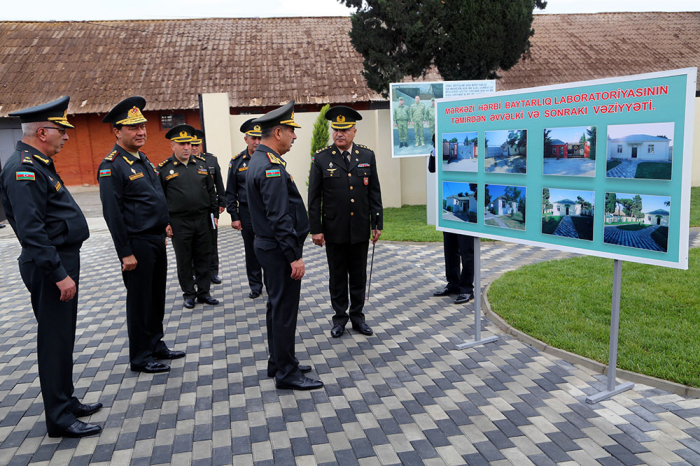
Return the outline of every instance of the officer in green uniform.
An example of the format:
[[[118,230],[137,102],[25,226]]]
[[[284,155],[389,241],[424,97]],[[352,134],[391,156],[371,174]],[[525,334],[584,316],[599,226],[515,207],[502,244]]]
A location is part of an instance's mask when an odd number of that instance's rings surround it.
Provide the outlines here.
[[[62,97],[56,101],[8,114],[21,118],[23,137],[17,144],[0,175],[0,193],[7,218],[23,249],[18,259],[20,274],[31,297],[31,303],[37,323],[37,350],[39,379],[44,406],[47,430],[50,437],[82,437],[100,433],[102,427],[80,421],[76,417],[91,415],[102,407],[101,403],[87,405],[80,403],[74,395],[73,374],[73,354],[77,316],[81,244],[90,237],[86,219],[56,171],[53,159],[60,151],[68,138],[66,128],[73,128],[66,117],[70,97]]]
[[[232,220],[231,227],[241,232],[244,243],[246,270],[250,290],[249,297],[253,299],[257,298],[262,294],[263,281],[262,270],[254,251],[254,240],[255,234],[252,223],[248,204],[246,186],[250,160],[261,140],[261,127],[252,123],[254,119],[250,118],[240,127],[240,131],[245,134],[246,149],[235,155],[229,163],[226,193],[227,208]]]
[[[246,185],[249,208],[255,234],[255,253],[265,273],[267,290],[269,295],[266,319],[269,350],[268,376],[274,376],[277,389],[308,390],[322,388],[324,383],[302,375],[311,370],[311,366],[300,366],[295,354],[295,339],[302,277],[306,271],[302,257],[304,241],[310,230],[305,206],[291,175],[286,170],[286,163],[280,156],[289,151],[296,137],[295,128],[299,128],[294,119],[294,100],[287,104],[253,121],[253,125],[261,126],[261,142],[257,147],[250,161]]]
[[[428,122],[430,130],[430,134],[431,136],[435,134],[435,98],[431,98],[431,105],[426,111],[426,119]]]
[[[182,124],[174,127],[166,133],[166,138],[170,140],[173,155],[159,164],[159,176],[167,202],[172,230],[173,249],[175,251],[179,281],[183,294],[185,308],[192,309],[195,305],[195,298],[201,303],[216,305],[220,302],[210,296],[211,277],[210,273],[211,239],[211,231],[218,225],[218,220],[214,215],[219,211],[213,182],[205,158],[191,156],[191,142],[196,130],[190,125]]]
[[[122,277],[127,290],[126,311],[129,347],[130,370],[149,373],[168,372],[171,366],[155,360],[184,358],[186,352],[170,350],[162,340],[164,333],[163,325],[167,272],[167,254],[165,246],[165,235],[172,236],[166,202],[155,167],[140,149],[145,145],[147,137],[146,120],[142,113],[146,103],[144,98],[136,96],[128,98],[117,104],[103,119],[103,123],[111,123],[116,142],[113,149],[100,164],[98,178],[104,217],[111,234],[117,254],[121,262]]]
[[[424,132],[423,124],[426,119],[426,108],[422,104],[420,100],[420,96],[415,96],[415,102],[410,108],[410,120],[414,123],[415,141],[415,146],[425,145],[423,132]]]
[[[190,154],[194,157],[203,157],[207,163],[214,185],[217,198],[218,210],[214,215],[218,220],[219,214],[224,211],[226,203],[225,196],[225,190],[221,173],[221,169],[216,156],[208,152],[203,152],[203,141],[205,137],[205,133],[201,130],[196,130],[191,145],[192,149]],[[211,283],[220,284],[221,280],[219,276],[218,232],[218,228],[211,231],[212,235],[212,250],[210,266]]]
[[[400,96],[398,106],[394,108],[394,124],[398,127],[399,139],[400,142],[399,147],[407,147],[408,145],[407,141],[408,129],[408,122],[410,119],[409,108],[404,103],[404,98]]]

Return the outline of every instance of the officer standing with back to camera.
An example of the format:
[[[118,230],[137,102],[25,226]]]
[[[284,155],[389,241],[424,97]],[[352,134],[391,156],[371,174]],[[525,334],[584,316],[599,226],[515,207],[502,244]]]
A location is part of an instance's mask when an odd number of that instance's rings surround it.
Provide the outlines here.
[[[250,290],[249,297],[253,300],[261,295],[263,283],[262,270],[254,251],[254,241],[255,233],[253,229],[247,198],[246,182],[251,158],[260,142],[261,138],[261,127],[252,123],[254,119],[249,119],[240,127],[240,131],[245,134],[246,149],[235,155],[229,163],[226,193],[227,209],[232,219],[231,227],[241,232],[244,242],[246,270]]]
[[[202,157],[206,162],[214,185],[218,206],[218,210],[215,214],[215,218],[219,219],[219,214],[223,212],[226,206],[225,191],[221,173],[221,169],[216,156],[208,152],[203,152],[203,143],[205,136],[204,131],[195,129],[195,135],[192,140],[191,145],[191,153],[193,157]],[[212,244],[212,250],[210,264],[211,283],[216,284],[221,284],[221,279],[219,275],[218,229],[211,230]]]
[[[191,142],[196,130],[190,125],[182,124],[174,127],[167,132],[165,137],[170,140],[173,155],[159,164],[159,176],[167,202],[172,232],[172,240],[177,264],[178,278],[183,294],[185,308],[192,309],[195,305],[195,298],[201,303],[212,305],[220,303],[210,295],[211,278],[210,265],[212,244],[211,231],[217,227],[218,219],[214,216],[218,209],[214,185],[205,158],[191,156]]]
[[[370,235],[373,244],[379,239],[383,225],[383,210],[375,154],[367,147],[353,142],[357,132],[356,122],[362,119],[361,115],[353,109],[345,106],[337,106],[328,110],[325,117],[331,121],[334,144],[315,152],[309,178],[308,201],[311,233],[314,244],[322,247],[325,243],[329,272],[329,287],[333,312],[331,336],[335,338],[342,336],[347,322],[351,321],[353,330],[366,335],[372,335],[372,330],[366,322],[363,312],[367,277],[367,260]]]
[[[311,390],[323,387],[323,382],[305,377],[303,373],[310,371],[312,367],[299,365],[294,349],[302,277],[306,271],[302,255],[304,241],[310,230],[305,206],[291,175],[286,170],[286,162],[280,157],[289,151],[296,137],[294,129],[299,127],[294,120],[294,100],[287,104],[253,121],[253,125],[261,126],[262,139],[251,159],[246,182],[247,196],[255,237],[254,246],[256,255],[265,273],[268,294],[267,327],[269,351],[268,376],[275,376],[277,389]]]
[[[47,431],[50,437],[82,437],[100,433],[102,427],[80,421],[76,418],[96,413],[102,406],[101,402],[90,405],[80,403],[74,395],[73,374],[73,354],[77,315],[80,266],[80,248],[89,235],[87,222],[82,212],[56,172],[53,157],[59,153],[68,138],[66,128],[73,128],[66,117],[70,97],[62,97],[56,101],[8,114],[21,119],[23,135],[0,175],[0,193],[7,218],[23,249],[18,259],[21,277],[31,295],[31,303],[37,323],[37,349],[39,378],[45,413]]]
[[[167,257],[165,245],[165,235],[172,236],[166,202],[155,167],[140,149],[145,145],[147,137],[146,120],[142,113],[146,103],[144,97],[129,97],[118,104],[103,118],[103,123],[111,123],[116,142],[113,149],[100,164],[98,176],[103,213],[121,263],[122,276],[127,290],[126,307],[130,366],[132,371],[151,373],[168,372],[171,366],[155,360],[184,358],[186,352],[170,350],[162,340],[164,333],[163,325],[167,272]]]

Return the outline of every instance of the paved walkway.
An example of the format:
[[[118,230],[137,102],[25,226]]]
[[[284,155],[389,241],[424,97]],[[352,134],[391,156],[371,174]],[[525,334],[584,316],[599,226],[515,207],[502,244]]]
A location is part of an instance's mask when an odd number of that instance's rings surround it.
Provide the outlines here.
[[[621,163],[612,169],[606,172],[606,177],[615,178],[635,178],[638,165],[644,161],[636,160],[623,160]]]
[[[658,224],[650,227],[639,230],[628,230],[622,229],[617,226],[606,226],[604,229],[604,242],[607,243],[631,247],[651,250],[656,251],[667,251],[659,245],[650,236],[659,228]]]
[[[505,228],[511,228],[505,223],[504,223],[500,216],[495,215],[490,212],[485,212],[484,216],[485,220],[489,220],[490,219],[494,221],[497,225],[497,226]]]
[[[172,348],[187,350],[187,358],[174,361],[170,374],[140,374],[129,371],[124,305],[125,297],[117,260],[108,232],[98,229],[84,245],[76,349],[76,395],[87,402],[103,401],[105,408],[88,419],[105,427],[101,436],[82,439],[49,439],[46,433],[36,365],[36,325],[17,268],[18,243],[9,236],[0,237],[0,278],[5,288],[0,298],[0,464],[101,465],[151,464],[198,465],[251,464],[269,465],[486,464],[503,465],[600,464],[700,464],[700,402],[642,386],[595,405],[586,404],[585,397],[605,389],[605,377],[540,352],[503,334],[485,320],[484,335],[499,334],[498,342],[460,351],[455,346],[474,337],[473,303],[457,307],[450,298],[433,298],[430,294],[444,284],[442,244],[378,243],[375,256],[371,299],[365,310],[376,334],[368,338],[349,330],[341,339],[329,338],[331,310],[328,298],[325,251],[307,242],[305,253],[308,276],[304,277],[296,349],[300,361],[312,364],[326,388],[311,392],[279,391],[266,376],[264,299],[248,300],[240,233],[224,228],[220,237],[223,285],[213,286],[213,293],[223,304],[184,310],[176,279],[174,257],[169,247],[169,274],[165,340]],[[567,257],[564,253],[508,243],[483,242],[482,270],[485,283],[522,264]]]
[[[576,229],[570,216],[564,216],[555,230],[553,234],[559,236],[579,239],[578,233]]]

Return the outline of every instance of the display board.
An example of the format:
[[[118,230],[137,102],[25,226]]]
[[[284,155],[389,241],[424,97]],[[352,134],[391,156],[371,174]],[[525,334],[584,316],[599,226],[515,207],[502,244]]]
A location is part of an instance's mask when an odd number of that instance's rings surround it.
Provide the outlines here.
[[[502,92],[459,98],[437,99],[436,136],[437,169],[438,230],[461,233],[597,256],[676,268],[687,269],[693,122],[697,68]]]
[[[435,103],[437,99],[463,97],[476,94],[490,93],[495,91],[495,80],[476,80],[472,81],[452,81],[401,83],[390,83],[390,109],[392,133],[392,158],[425,156],[429,155],[432,149],[432,136],[435,132]]]

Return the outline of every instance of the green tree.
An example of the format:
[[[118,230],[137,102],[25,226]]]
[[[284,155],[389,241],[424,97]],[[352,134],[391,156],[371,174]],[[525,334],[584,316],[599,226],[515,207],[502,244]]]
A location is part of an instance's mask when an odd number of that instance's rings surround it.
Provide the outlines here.
[[[401,81],[405,76],[418,77],[424,75],[431,66],[435,66],[444,80],[490,79],[497,78],[497,70],[507,70],[517,63],[530,47],[530,38],[534,33],[532,27],[533,9],[545,9],[546,0],[404,0],[400,2],[381,0],[339,0],[340,3],[357,10],[351,16],[351,30],[349,34],[353,46],[364,58],[364,76],[369,87],[387,97],[390,83]]]
[[[616,193],[606,193],[605,198],[605,212],[612,214],[614,214],[617,203],[617,200]]]
[[[491,202],[492,197],[491,197],[488,185],[485,185],[485,206],[488,207],[488,206]]]
[[[329,130],[329,122],[325,118],[326,113],[330,108],[330,104],[326,104],[321,110],[314,124],[312,132],[311,147],[310,152],[311,158],[310,169],[313,162],[313,157],[317,151],[328,145],[330,135]],[[308,179],[306,182],[308,188]]]
[[[514,186],[507,186],[504,191],[503,197],[506,202],[509,209],[511,208],[510,217],[513,217],[514,213],[512,210],[513,203],[517,203],[519,199],[521,194],[521,190]]]
[[[589,157],[592,161],[596,159],[596,150],[597,130],[597,126],[592,126],[586,130],[587,138],[590,143],[590,148]]]
[[[519,135],[517,143],[517,146],[519,150],[519,153],[522,155],[526,153],[527,141],[527,130],[521,130],[520,132],[519,130]]]
[[[549,188],[543,188],[542,199],[542,206],[543,214],[545,214],[545,219],[548,219],[548,215],[544,213],[546,212],[545,211],[553,207],[553,205],[549,202],[550,196],[550,192]]]
[[[634,196],[633,201],[632,212],[632,216],[638,219],[643,218],[642,208],[643,208],[642,200],[641,196],[638,194]]]
[[[521,196],[520,196],[518,200],[518,211],[522,214],[523,220],[524,223],[526,220],[526,201],[525,197]]]

